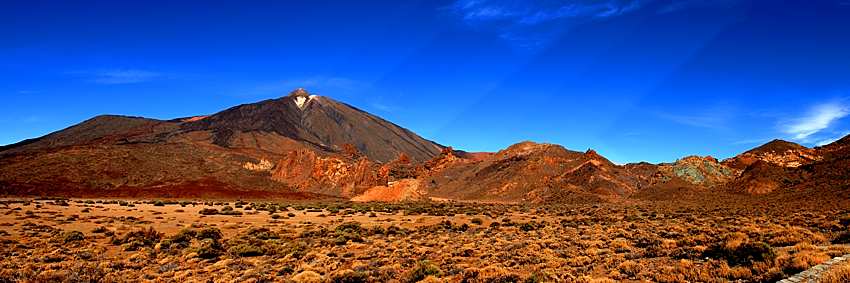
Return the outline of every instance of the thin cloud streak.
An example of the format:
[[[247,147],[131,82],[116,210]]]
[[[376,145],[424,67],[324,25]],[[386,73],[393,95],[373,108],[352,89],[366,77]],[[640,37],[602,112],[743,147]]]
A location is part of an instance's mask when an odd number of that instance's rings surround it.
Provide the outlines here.
[[[162,73],[145,70],[135,69],[108,69],[110,70],[76,71],[68,72],[69,74],[79,76],[90,82],[98,84],[108,85],[133,84],[146,82],[165,77]]]
[[[688,126],[704,128],[716,130],[724,130],[730,128],[730,121],[738,116],[739,110],[733,105],[721,103],[713,106],[698,110],[694,110],[687,114],[660,112],[656,112],[655,115],[663,119],[679,124]]]
[[[639,10],[644,4],[655,0],[609,0],[603,1],[581,0],[525,1],[509,0],[458,0],[446,8],[465,25],[495,32],[501,39],[521,49],[534,50],[542,48],[558,34],[578,24],[589,21],[607,19],[630,13]]]
[[[840,102],[829,102],[812,107],[805,116],[792,120],[783,126],[783,132],[790,135],[796,140],[807,142],[811,136],[829,128],[833,123],[847,116],[850,112],[850,107]]]
[[[636,10],[652,0],[623,0],[599,1],[577,0],[547,1],[523,1],[501,0],[458,0],[451,6],[452,10],[460,15],[465,22],[476,23],[492,21],[507,21],[524,25],[535,25],[555,20],[569,18],[607,18],[622,15]]]
[[[708,114],[702,115],[681,115],[661,113],[658,116],[669,121],[680,124],[689,126],[705,128],[712,129],[721,129],[726,128],[726,123],[727,119],[723,117]]]
[[[691,8],[715,5],[728,5],[737,3],[741,0],[679,0],[668,3],[660,0],[456,0],[454,3],[444,8],[454,14],[463,23],[471,27],[493,30],[504,40],[520,48],[534,50],[544,46],[560,33],[572,27],[586,22],[610,19],[646,10],[654,9],[654,13],[659,15],[672,13]]]

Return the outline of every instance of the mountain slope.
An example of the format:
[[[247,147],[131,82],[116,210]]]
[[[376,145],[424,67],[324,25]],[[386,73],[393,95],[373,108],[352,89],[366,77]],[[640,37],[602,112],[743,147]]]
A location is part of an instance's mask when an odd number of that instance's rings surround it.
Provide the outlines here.
[[[745,166],[740,176],[734,181],[727,184],[727,188],[733,192],[749,194],[764,194],[773,193],[786,194],[791,193],[792,195],[814,193],[824,196],[837,190],[845,190],[850,184],[847,180],[850,175],[850,147],[846,146],[850,140],[849,136],[825,146],[812,149],[796,144],[779,140],[775,140],[723,162],[732,166]]]
[[[659,200],[683,197],[708,196],[715,198],[731,192],[739,196],[768,194],[793,197],[841,197],[850,187],[850,135],[827,146],[810,149],[790,142],[775,140],[721,162],[711,157],[688,156],[671,163],[617,165],[592,150],[582,152],[569,150],[559,145],[528,142],[518,143],[498,152],[465,152],[436,144],[392,123],[331,98],[312,95],[301,88],[283,97],[236,106],[211,115],[164,120],[110,115],[98,116],[55,133],[0,148],[0,195],[50,195],[84,197],[136,197],[321,198],[393,201],[426,199],[507,202],[592,202],[638,198]]]
[[[0,154],[0,192],[8,194],[101,195],[156,195],[173,188],[193,191],[192,195],[202,196],[216,190],[221,195],[273,194],[288,197],[295,195],[326,195],[334,197],[350,197],[372,186],[386,185],[386,177],[377,173],[382,164],[403,156],[416,161],[429,159],[437,155],[442,147],[396,125],[357,109],[329,98],[310,95],[301,88],[285,97],[234,107],[212,115],[178,119],[166,121],[136,117],[112,116],[99,116],[63,130],[35,139],[4,147]],[[330,184],[322,175],[335,175]],[[290,170],[288,177],[280,177],[283,170]],[[302,175],[292,176],[292,171]],[[205,190],[191,190],[201,187]]]
[[[584,152],[571,151],[557,145],[523,142],[509,147],[497,153],[477,159],[464,159],[447,152],[442,158],[429,163],[440,164],[434,167],[419,181],[431,197],[444,199],[541,202],[562,200],[568,198],[585,198],[598,199],[602,197],[620,196],[629,194],[637,189],[635,182],[624,173],[623,169],[592,151]]]
[[[312,145],[330,151],[339,151],[344,144],[354,145],[357,149],[372,160],[386,162],[393,160],[402,152],[415,161],[423,161],[432,158],[440,152],[441,146],[418,136],[410,131],[358,109],[327,97],[311,95],[302,89],[298,89],[285,97],[237,106],[204,118],[182,124],[181,128],[187,131],[210,131],[213,135],[213,144],[225,147],[232,147],[234,135],[243,132],[268,132]]]

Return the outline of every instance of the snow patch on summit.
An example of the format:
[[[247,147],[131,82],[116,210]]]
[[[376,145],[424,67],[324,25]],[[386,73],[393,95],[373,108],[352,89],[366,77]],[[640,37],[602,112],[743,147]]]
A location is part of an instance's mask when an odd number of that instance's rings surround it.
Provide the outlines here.
[[[294,101],[298,108],[303,109],[304,106],[307,101],[308,98],[304,97],[296,97]]]
[[[303,110],[308,102],[312,101],[314,99],[318,97],[315,95],[310,95],[307,97],[301,96],[295,97],[294,103],[295,103],[298,108]]]

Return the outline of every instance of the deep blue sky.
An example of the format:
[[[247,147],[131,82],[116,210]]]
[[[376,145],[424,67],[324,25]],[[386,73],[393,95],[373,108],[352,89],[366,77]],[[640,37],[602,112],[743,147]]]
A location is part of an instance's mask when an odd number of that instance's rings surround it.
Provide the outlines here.
[[[850,0],[817,1],[661,0],[590,0],[297,1],[20,1],[5,1],[0,16],[0,144],[8,144],[61,129],[99,114],[121,114],[165,119],[211,113],[239,104],[282,96],[297,86],[329,96],[376,114],[438,142],[471,151],[494,151],[524,140],[557,143],[578,151],[593,148],[616,162],[671,161],[689,153],[725,158],[777,137],[813,146],[850,133],[850,47]]]

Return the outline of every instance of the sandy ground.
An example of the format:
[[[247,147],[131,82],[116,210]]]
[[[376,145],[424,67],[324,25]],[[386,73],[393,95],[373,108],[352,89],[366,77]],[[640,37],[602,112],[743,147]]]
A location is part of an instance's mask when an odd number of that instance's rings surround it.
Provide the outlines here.
[[[518,205],[433,202],[412,204],[308,203],[275,204],[277,212],[257,211],[268,202],[238,203],[234,201],[192,201],[156,205],[150,200],[43,200],[1,199],[0,204],[0,281],[40,282],[127,281],[175,282],[179,281],[250,282],[280,281],[313,282],[416,282],[430,276],[433,282],[485,282],[495,281],[568,282],[751,282],[774,281],[850,252],[850,246],[837,243],[844,237],[844,209],[771,210],[763,207],[668,206],[648,203],[535,207]],[[219,230],[223,236],[216,241],[217,257],[199,256],[210,238],[191,238],[184,247],[176,247],[172,244],[183,231],[201,231],[207,229]],[[148,228],[160,235],[154,242],[130,250],[130,242],[114,242]],[[228,206],[242,215],[202,215],[204,208],[222,211]],[[82,232],[83,238],[76,240],[67,238],[72,231]],[[401,233],[389,233],[390,227],[401,227]],[[340,229],[353,224],[353,231]],[[358,277],[364,281],[343,281]],[[254,247],[262,252],[252,254]],[[763,244],[768,250],[758,251]],[[717,248],[729,249],[712,253]]]
[[[227,237],[247,228],[263,227],[273,229],[285,227],[328,226],[350,221],[362,222],[365,227],[394,225],[405,228],[413,228],[432,225],[444,220],[449,220],[455,223],[471,223],[472,218],[482,219],[482,224],[487,225],[496,220],[485,216],[471,216],[460,214],[452,216],[406,215],[401,212],[394,213],[374,212],[374,217],[367,214],[344,215],[340,214],[332,215],[326,210],[318,211],[297,211],[293,209],[276,212],[283,218],[275,219],[266,211],[254,211],[236,207],[235,211],[241,211],[244,215],[203,215],[199,213],[202,209],[209,208],[220,210],[226,206],[234,207],[235,201],[223,201],[219,204],[211,205],[200,203],[193,204],[156,206],[146,201],[130,200],[123,200],[134,205],[134,207],[100,203],[86,204],[87,199],[75,199],[67,202],[67,206],[54,204],[53,200],[34,200],[29,204],[16,203],[6,204],[10,213],[0,214],[0,231],[5,231],[15,238],[22,236],[21,224],[29,222],[41,225],[47,225],[64,230],[73,230],[87,233],[99,227],[104,227],[117,232],[125,232],[151,227],[160,232],[167,234],[176,233],[185,228],[205,226],[219,227]],[[538,218],[526,213],[512,213],[510,217],[518,220]],[[287,213],[293,213],[295,217],[288,217]],[[21,199],[5,199],[2,201],[19,200]],[[26,211],[32,211],[31,216]],[[103,201],[91,199],[90,201]]]

